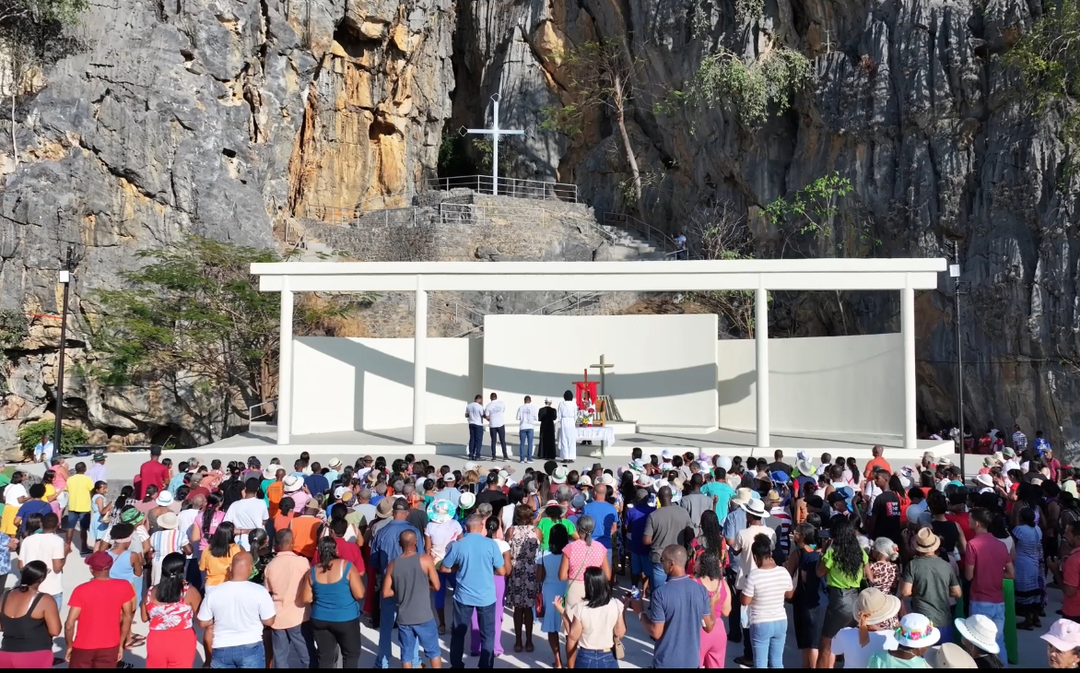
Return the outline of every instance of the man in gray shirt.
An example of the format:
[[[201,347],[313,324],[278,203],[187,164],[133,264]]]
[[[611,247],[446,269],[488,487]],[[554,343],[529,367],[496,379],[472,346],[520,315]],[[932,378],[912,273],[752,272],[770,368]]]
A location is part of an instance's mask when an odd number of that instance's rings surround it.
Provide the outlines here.
[[[659,508],[648,516],[643,535],[644,544],[650,546],[650,557],[653,564],[651,581],[653,591],[664,585],[667,579],[661,560],[661,555],[665,548],[671,545],[680,545],[686,548],[693,538],[693,523],[686,509],[672,505],[672,492],[669,486],[662,486],[657,494]]]
[[[703,476],[699,473],[695,473],[690,480],[690,490],[689,494],[684,496],[679,504],[684,509],[688,512],[696,535],[700,533],[700,524],[702,515],[704,511],[712,509],[715,505],[715,501],[712,497],[702,494],[701,489],[704,481]]]

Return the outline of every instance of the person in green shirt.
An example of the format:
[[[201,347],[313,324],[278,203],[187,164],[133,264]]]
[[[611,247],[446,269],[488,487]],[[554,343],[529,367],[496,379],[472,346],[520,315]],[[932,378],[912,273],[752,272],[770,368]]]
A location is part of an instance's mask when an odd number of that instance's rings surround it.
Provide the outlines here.
[[[828,604],[823,622],[822,635],[819,656],[819,667],[832,668],[836,662],[831,650],[832,639],[852,621],[853,608],[864,577],[869,577],[868,556],[859,543],[857,532],[851,520],[841,514],[829,519],[830,537],[823,539],[823,555],[817,566],[817,575],[825,580],[828,592]]]
[[[716,467],[713,471],[713,480],[706,483],[701,489],[702,494],[715,498],[715,511],[719,520],[722,521],[728,515],[730,500],[736,496],[736,491],[726,482],[727,474],[725,469],[721,467]]]
[[[936,629],[926,616],[916,613],[909,613],[902,618],[894,634],[898,646],[896,650],[878,652],[871,657],[867,665],[869,669],[889,668],[894,669],[921,669],[930,668],[923,656],[928,649],[940,640],[940,631]]]
[[[537,526],[541,532],[543,537],[541,544],[541,549],[547,551],[551,529],[558,525],[563,526],[566,530],[571,541],[579,539],[574,523],[565,517],[565,512],[562,507],[556,501],[552,500],[547,503],[542,518],[538,521]]]

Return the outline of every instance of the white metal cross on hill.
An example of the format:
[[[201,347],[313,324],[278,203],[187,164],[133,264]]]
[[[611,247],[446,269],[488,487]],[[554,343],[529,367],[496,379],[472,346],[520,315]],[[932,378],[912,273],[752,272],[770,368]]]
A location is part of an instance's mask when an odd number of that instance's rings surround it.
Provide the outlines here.
[[[525,130],[503,129],[499,127],[499,119],[500,93],[491,95],[493,106],[492,128],[488,129],[464,129],[465,134],[484,134],[492,136],[492,194],[497,196],[498,192],[499,150],[500,137],[504,135],[523,135]]]

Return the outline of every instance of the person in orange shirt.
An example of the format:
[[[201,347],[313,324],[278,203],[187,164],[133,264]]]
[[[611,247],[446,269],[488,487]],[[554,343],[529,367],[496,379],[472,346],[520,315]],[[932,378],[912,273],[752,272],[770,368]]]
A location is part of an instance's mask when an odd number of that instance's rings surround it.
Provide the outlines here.
[[[284,488],[283,481],[287,472],[282,468],[278,468],[275,473],[275,480],[266,486],[266,494],[269,513],[272,518],[280,512],[280,502],[284,494]]]
[[[322,520],[318,515],[320,511],[318,503],[313,499],[308,502],[301,515],[292,519],[291,526],[294,541],[293,546],[294,552],[311,560],[315,554],[318,535]]]
[[[864,472],[864,476],[867,481],[871,481],[874,471],[878,469],[882,469],[892,474],[891,466],[883,457],[884,447],[877,445],[872,448],[873,457],[868,463]]]

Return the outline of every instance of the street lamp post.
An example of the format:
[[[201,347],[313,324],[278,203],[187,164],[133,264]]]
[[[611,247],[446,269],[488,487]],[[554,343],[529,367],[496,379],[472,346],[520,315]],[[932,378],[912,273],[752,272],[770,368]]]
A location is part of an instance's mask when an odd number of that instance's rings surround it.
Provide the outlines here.
[[[966,480],[965,457],[964,412],[963,393],[962,344],[962,337],[960,321],[960,301],[961,291],[960,268],[957,242],[954,241],[954,261],[949,268],[950,276],[954,282],[954,324],[956,339],[957,369],[958,427],[961,480]]]
[[[63,285],[63,294],[60,320],[59,359],[58,365],[54,432],[53,441],[58,454],[61,443],[62,435],[62,424],[64,389],[64,376],[66,345],[66,318],[68,310],[71,275],[74,265],[74,255],[73,246],[68,246],[64,268],[59,272],[58,282]]]

